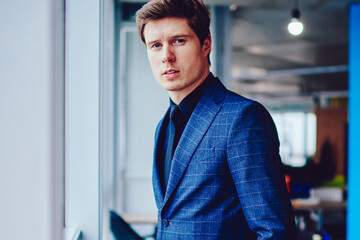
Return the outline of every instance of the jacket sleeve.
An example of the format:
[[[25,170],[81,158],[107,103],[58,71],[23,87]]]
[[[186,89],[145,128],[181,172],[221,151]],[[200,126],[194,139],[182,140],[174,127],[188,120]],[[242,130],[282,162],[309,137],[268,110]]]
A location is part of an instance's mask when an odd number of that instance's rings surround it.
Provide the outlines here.
[[[233,119],[229,133],[227,145],[227,155],[229,168],[236,188],[241,206],[246,220],[250,229],[257,234],[258,239],[272,239],[281,240],[296,239],[294,218],[285,183],[284,177],[281,170],[281,160],[279,154],[279,143],[276,128],[270,115],[262,105],[256,102],[251,102],[245,107],[239,107],[237,114]]]

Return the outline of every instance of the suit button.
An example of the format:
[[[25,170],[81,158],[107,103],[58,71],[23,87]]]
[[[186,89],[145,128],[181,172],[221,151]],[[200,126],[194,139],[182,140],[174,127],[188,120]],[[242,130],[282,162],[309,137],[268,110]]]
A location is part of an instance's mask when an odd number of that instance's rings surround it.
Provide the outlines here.
[[[169,221],[167,219],[163,219],[162,221],[162,225],[165,227],[167,227],[169,225]]]

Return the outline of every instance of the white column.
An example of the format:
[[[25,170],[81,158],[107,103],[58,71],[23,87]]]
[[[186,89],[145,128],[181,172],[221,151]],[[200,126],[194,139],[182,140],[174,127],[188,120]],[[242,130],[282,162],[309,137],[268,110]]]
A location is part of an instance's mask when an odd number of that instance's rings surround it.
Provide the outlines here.
[[[65,174],[65,208],[65,222],[66,228],[76,228],[81,230],[83,239],[101,239],[101,232],[100,227],[101,223],[100,200],[100,165],[99,156],[100,152],[99,127],[100,112],[99,107],[100,77],[100,0],[68,0],[66,3],[66,41],[65,64],[66,72],[65,77],[66,83],[65,94]]]

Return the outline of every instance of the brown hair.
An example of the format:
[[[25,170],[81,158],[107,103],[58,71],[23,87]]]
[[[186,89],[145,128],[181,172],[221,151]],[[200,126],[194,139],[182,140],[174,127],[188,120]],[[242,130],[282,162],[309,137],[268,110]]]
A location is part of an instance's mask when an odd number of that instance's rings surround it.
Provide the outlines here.
[[[209,37],[210,31],[210,16],[208,8],[205,5],[202,0],[152,0],[143,6],[136,14],[136,23],[141,40],[145,43],[144,30],[146,24],[151,21],[165,18],[170,17],[174,17],[183,18],[187,19],[188,23],[191,28],[195,33],[199,39],[202,46],[205,39]]]

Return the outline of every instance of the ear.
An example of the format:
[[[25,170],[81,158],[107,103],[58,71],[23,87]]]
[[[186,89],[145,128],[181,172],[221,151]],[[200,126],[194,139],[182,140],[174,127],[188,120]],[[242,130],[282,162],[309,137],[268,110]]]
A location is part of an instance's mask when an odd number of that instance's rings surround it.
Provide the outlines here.
[[[202,46],[202,50],[205,56],[206,56],[210,53],[211,49],[212,42],[210,33],[208,36],[209,37],[205,39]]]

